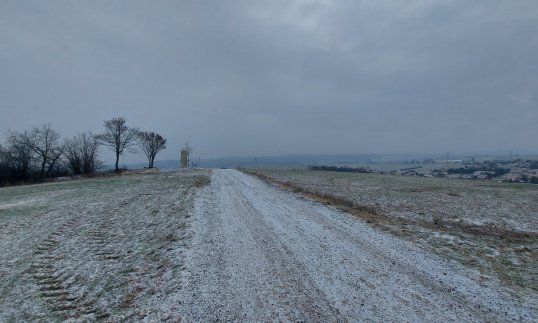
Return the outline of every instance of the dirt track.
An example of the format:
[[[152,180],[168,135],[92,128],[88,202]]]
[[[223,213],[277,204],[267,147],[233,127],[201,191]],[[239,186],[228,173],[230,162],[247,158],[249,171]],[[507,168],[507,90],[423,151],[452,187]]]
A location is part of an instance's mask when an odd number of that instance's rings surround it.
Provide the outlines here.
[[[515,299],[494,283],[482,281],[480,274],[423,252],[410,244],[371,228],[365,223],[351,216],[272,187],[252,177],[233,170],[215,170],[211,186],[201,191],[196,201],[194,222],[191,228],[194,234],[191,246],[186,253],[185,291],[182,295],[182,315],[187,321],[236,320],[254,321],[273,320],[338,321],[342,320],[361,321],[367,320],[388,321],[473,321],[482,320],[505,321],[511,320],[536,321],[536,301]]]

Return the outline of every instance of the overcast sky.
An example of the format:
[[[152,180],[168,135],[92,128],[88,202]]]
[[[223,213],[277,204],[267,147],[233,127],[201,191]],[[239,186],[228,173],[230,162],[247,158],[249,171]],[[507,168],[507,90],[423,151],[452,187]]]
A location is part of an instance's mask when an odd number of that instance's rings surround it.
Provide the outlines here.
[[[256,156],[304,153],[486,152],[491,151],[538,152],[538,0],[409,0],[295,1],[289,0],[245,1],[52,1],[0,0],[0,135],[3,139],[8,129],[20,130],[50,122],[65,137],[85,130],[100,131],[104,119],[125,115],[130,125],[160,133],[168,139],[168,149],[157,157],[162,160],[177,158],[179,148],[188,139],[195,148],[195,155],[204,158],[227,156]],[[145,159],[140,155],[128,157],[132,161]],[[112,155],[103,151],[103,159],[111,160]]]

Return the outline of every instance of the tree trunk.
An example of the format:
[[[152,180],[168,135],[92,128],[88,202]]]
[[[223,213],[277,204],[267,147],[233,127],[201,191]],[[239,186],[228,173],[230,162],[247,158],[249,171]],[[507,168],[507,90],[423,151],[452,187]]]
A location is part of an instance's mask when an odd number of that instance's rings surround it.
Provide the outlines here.
[[[115,169],[116,172],[119,171],[118,165],[119,161],[119,153],[116,153],[116,156]]]
[[[50,177],[50,174],[54,167],[56,163],[56,160],[53,160],[53,161],[50,166],[49,166],[47,171],[46,174],[47,177]]]
[[[148,169],[149,168],[153,168],[153,166],[154,158],[150,158],[149,161]]]
[[[45,171],[46,162],[44,161],[43,163],[42,161],[40,174],[40,179],[43,179]]]

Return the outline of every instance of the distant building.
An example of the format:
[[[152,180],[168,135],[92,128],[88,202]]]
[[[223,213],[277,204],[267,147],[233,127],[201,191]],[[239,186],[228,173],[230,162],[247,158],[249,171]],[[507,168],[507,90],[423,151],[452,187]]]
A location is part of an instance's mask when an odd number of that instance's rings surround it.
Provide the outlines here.
[[[184,148],[182,149],[181,150],[180,161],[180,165],[182,169],[188,168],[188,160],[189,162],[188,150]]]

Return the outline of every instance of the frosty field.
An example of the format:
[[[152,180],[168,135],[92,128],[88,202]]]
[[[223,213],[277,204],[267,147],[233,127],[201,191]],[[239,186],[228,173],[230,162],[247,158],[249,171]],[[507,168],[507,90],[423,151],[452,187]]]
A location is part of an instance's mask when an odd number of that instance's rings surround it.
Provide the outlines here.
[[[269,321],[296,322],[410,321],[414,322],[537,321],[536,270],[533,265],[536,255],[535,223],[520,221],[526,214],[521,211],[515,226],[510,222],[500,229],[486,224],[494,231],[489,235],[476,228],[481,224],[450,226],[448,221],[437,220],[437,226],[423,216],[407,217],[408,212],[392,222],[391,203],[403,203],[400,197],[429,188],[425,183],[392,183],[383,189],[397,189],[393,195],[380,191],[367,197],[385,208],[376,211],[368,205],[343,211],[327,203],[339,199],[320,198],[306,191],[307,187],[355,194],[365,187],[369,190],[381,185],[378,179],[370,178],[361,185],[361,177],[346,177],[350,184],[340,187],[340,174],[303,173],[279,171],[270,174],[296,193],[235,170],[214,169],[181,172],[137,171],[118,176],[0,189],[0,322],[23,321],[101,321],[106,322],[129,321],[207,322],[224,321],[256,322]],[[522,198],[518,203],[530,210],[534,207]],[[484,260],[493,252],[498,252],[493,263]],[[500,275],[500,267],[513,272]],[[445,191],[438,189],[429,199]],[[463,196],[465,188],[456,191]]]
[[[0,189],[0,321],[96,320],[101,318],[111,321],[167,318],[178,304],[170,303],[180,288],[179,274],[183,266],[183,253],[187,222],[190,215],[195,190],[207,180],[206,173],[158,173],[121,176]]]

